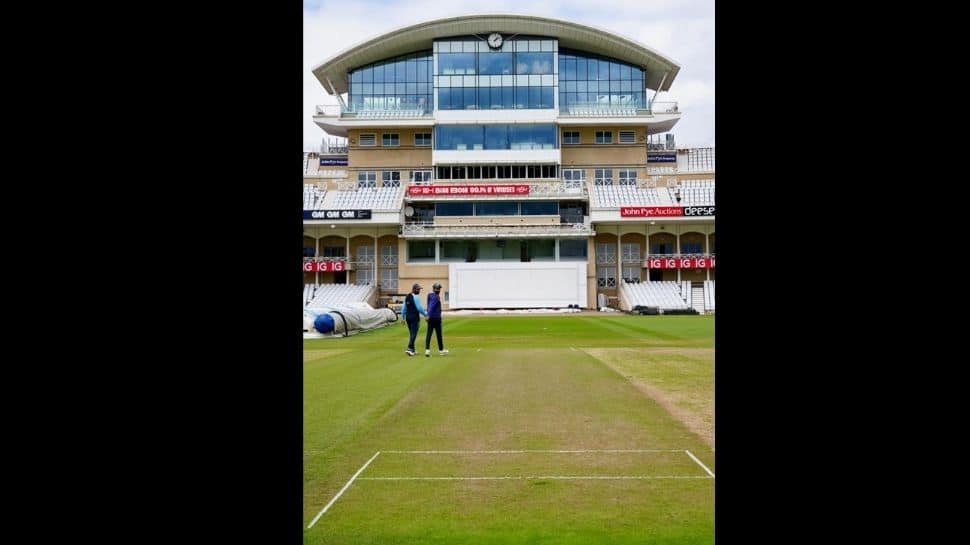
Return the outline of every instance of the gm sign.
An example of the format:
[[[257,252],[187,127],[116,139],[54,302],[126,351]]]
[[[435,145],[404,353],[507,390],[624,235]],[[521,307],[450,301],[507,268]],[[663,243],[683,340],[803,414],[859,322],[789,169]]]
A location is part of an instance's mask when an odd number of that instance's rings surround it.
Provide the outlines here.
[[[371,219],[371,210],[303,210],[303,219],[343,220],[364,219]]]

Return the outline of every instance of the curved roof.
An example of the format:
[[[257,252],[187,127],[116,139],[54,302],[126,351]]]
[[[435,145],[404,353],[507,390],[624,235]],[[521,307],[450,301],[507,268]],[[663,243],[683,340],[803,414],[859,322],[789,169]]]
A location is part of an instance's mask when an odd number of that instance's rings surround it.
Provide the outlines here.
[[[679,63],[641,43],[606,30],[558,19],[526,15],[498,14],[486,14],[443,18],[399,28],[350,47],[314,68],[313,73],[329,92],[330,88],[325,80],[330,79],[337,93],[348,92],[347,72],[355,68],[400,55],[431,49],[434,39],[454,36],[500,32],[504,34],[523,34],[556,37],[561,48],[571,49],[609,57],[645,68],[647,72],[646,88],[655,89],[663,82],[662,92],[669,89],[679,70]]]

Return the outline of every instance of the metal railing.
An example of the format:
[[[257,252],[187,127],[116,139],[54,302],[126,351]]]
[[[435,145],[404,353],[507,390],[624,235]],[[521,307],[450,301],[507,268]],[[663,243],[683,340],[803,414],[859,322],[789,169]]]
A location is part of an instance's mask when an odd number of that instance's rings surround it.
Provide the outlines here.
[[[591,117],[625,117],[662,114],[672,114],[679,113],[679,107],[677,102],[655,102],[648,105],[634,103],[626,104],[608,104],[592,102],[588,103],[573,103],[560,107],[560,116]],[[345,106],[333,105],[316,105],[316,115],[331,117],[386,118],[392,119],[401,118],[410,118],[431,117],[433,112],[430,106],[398,105],[370,105],[353,104]]]
[[[403,225],[402,234],[407,238],[430,238],[448,236],[467,238],[480,238],[493,237],[498,235],[510,237],[567,236],[587,236],[595,234],[590,223],[565,223],[554,225],[518,225],[514,224],[487,226],[455,225],[436,225],[430,222],[416,222]]]
[[[654,102],[650,104],[649,108],[650,114],[669,113],[679,113],[679,107],[676,101],[670,102]]]
[[[678,102],[673,102],[654,102],[646,105],[637,103],[623,104],[613,104],[594,102],[571,103],[560,107],[560,116],[589,117],[628,117],[661,114],[670,114],[679,113]]]
[[[331,117],[381,118],[395,119],[400,118],[408,118],[431,117],[432,111],[430,107],[421,107],[410,105],[368,105],[353,104],[345,106],[335,105],[316,105],[316,115]]]

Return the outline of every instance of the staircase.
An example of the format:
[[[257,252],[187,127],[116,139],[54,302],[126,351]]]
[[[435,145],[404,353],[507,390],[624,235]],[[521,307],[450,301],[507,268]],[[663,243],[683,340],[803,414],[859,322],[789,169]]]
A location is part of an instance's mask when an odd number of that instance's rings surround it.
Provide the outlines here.
[[[690,303],[691,307],[698,311],[699,314],[704,314],[705,310],[703,282],[692,282],[691,293],[691,299]]]

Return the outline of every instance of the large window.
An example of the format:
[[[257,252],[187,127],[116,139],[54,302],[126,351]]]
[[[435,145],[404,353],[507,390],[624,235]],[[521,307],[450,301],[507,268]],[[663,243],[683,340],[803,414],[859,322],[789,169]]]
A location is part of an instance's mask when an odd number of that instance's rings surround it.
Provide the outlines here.
[[[510,125],[498,124],[496,125],[439,125],[435,127],[434,148],[440,150],[520,149],[558,149],[556,126],[552,124],[520,124]]]
[[[412,240],[408,242],[408,261],[416,263],[426,263],[435,261],[435,240]]]
[[[374,260],[374,247],[369,245],[357,247],[357,263],[362,264],[373,264]]]
[[[383,187],[400,187],[400,171],[383,171],[382,176],[382,183]]]
[[[477,55],[473,52],[468,53],[438,53],[438,75],[472,75],[477,74]]]
[[[366,267],[364,268],[357,268],[355,272],[355,285],[370,285],[374,283],[374,272],[372,268]]]
[[[471,262],[476,261],[478,242],[474,240],[443,240],[440,242],[441,252],[440,262]]]
[[[607,266],[602,267],[597,267],[597,287],[602,288],[616,288],[616,271],[615,267]]]
[[[528,239],[523,242],[523,252],[522,259],[532,261],[555,261],[555,241],[551,239]]]
[[[557,41],[523,36],[509,37],[498,51],[490,49],[481,37],[470,36],[439,40],[434,43],[434,48],[438,70],[435,84],[437,88],[437,108],[441,110],[468,109],[552,109],[555,105],[555,78],[558,68],[555,60]]]
[[[429,146],[432,144],[432,140],[431,133],[415,133],[414,137],[415,139],[415,146]]]
[[[380,273],[381,279],[381,287],[386,290],[397,289],[398,285],[398,269],[381,269]]]
[[[594,172],[595,177],[594,184],[598,186],[601,185],[612,185],[612,169],[595,169]]]
[[[640,68],[621,62],[576,51],[562,50],[559,53],[559,75],[560,109],[566,110],[569,106],[634,107],[645,108],[645,74]]]
[[[433,75],[432,53],[428,51],[386,60],[351,71],[349,75],[349,106],[351,111],[388,110],[421,110],[429,113],[432,107]]]
[[[618,175],[619,185],[629,185],[633,186],[636,185],[636,169],[618,169]]]
[[[559,242],[559,257],[560,261],[564,261],[587,260],[587,255],[588,244],[586,239],[561,239]]]
[[[479,69],[481,74],[494,75],[510,75],[514,73],[513,53],[479,53]]]
[[[563,175],[564,185],[568,187],[575,188],[582,187],[586,170],[580,169],[563,169]]]
[[[495,202],[480,202],[476,203],[476,215],[485,216],[498,216],[519,215],[519,202],[497,201]]]
[[[595,249],[596,251],[596,260],[597,264],[616,264],[616,253],[617,249],[615,244],[611,243],[596,243]]]
[[[621,255],[623,263],[640,262],[640,245],[637,243],[621,243]]]
[[[426,170],[424,171],[412,171],[410,174],[410,181],[418,183],[430,183],[432,180],[432,170]]]
[[[398,245],[383,245],[381,248],[381,266],[391,266],[396,267],[398,263]]]
[[[358,184],[357,184],[359,188],[372,188],[376,187],[376,171],[359,171],[357,174]]]
[[[462,202],[452,203],[436,203],[435,210],[435,216],[470,216],[474,215],[474,203],[468,202]]]
[[[559,209],[558,202],[529,201],[521,202],[521,215],[559,215]]]
[[[516,52],[516,74],[553,74],[553,53],[537,52]]]

